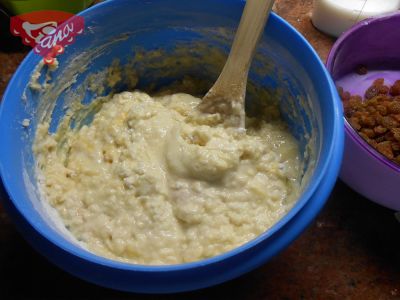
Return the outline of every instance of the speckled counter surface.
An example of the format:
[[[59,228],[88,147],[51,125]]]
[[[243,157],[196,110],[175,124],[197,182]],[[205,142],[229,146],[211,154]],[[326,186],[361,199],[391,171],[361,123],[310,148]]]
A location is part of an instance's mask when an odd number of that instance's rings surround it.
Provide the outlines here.
[[[329,299],[400,299],[400,223],[394,218],[394,212],[372,203],[354,192],[338,180],[331,196],[322,212],[306,231],[288,248],[262,267],[240,278],[224,284],[204,290],[178,295],[156,296],[132,295],[105,289],[86,283],[67,274],[51,264],[30,248],[17,232],[4,211],[0,208],[0,299],[165,299]],[[300,30],[315,48],[324,61],[334,40],[313,29],[310,20],[311,0],[278,0],[275,6],[275,11]],[[0,41],[0,98],[5,87],[16,67],[26,54],[26,50],[5,49],[4,41]],[[8,146],[0,142],[0,147]],[[7,30],[3,26],[0,30]]]

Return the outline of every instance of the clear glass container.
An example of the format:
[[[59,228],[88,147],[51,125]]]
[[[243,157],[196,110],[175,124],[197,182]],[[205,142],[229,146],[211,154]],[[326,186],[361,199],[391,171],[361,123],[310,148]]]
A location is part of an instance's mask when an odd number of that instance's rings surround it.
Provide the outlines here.
[[[315,27],[328,34],[337,37],[356,23],[364,19],[375,16],[395,11],[400,9],[400,0],[314,0],[314,3],[312,15],[312,21]]]

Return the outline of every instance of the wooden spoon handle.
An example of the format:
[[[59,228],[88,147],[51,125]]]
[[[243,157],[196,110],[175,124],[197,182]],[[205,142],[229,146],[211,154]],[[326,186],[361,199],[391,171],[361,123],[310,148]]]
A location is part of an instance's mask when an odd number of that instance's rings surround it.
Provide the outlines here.
[[[203,98],[197,109],[204,113],[219,113],[222,117],[225,125],[241,129],[245,129],[245,110],[244,106],[247,80],[250,65],[258,42],[261,36],[273,4],[274,0],[247,0],[231,50],[226,63],[219,77],[213,86]]]
[[[254,55],[257,44],[262,34],[269,15],[269,12],[272,8],[274,0],[247,0],[233,44],[227,61],[218,79],[214,85],[213,89],[216,89],[226,91],[232,90],[238,92],[241,88],[245,93],[248,72]]]

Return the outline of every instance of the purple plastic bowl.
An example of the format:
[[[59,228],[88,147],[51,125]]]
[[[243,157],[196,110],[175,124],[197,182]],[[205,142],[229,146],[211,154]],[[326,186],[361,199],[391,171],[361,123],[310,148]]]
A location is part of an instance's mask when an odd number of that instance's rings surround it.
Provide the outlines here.
[[[327,59],[327,67],[337,85],[342,87],[352,94],[364,95],[365,91],[376,78],[384,78],[386,84],[392,84],[395,80],[400,79],[400,11],[389,14],[364,20],[352,27],[339,38],[334,45]],[[400,210],[400,166],[391,161],[379,153],[364,141],[345,119],[345,149],[340,176],[345,183],[359,193],[373,201],[391,209]],[[361,65],[366,66],[369,71],[366,75],[359,75],[354,72]]]

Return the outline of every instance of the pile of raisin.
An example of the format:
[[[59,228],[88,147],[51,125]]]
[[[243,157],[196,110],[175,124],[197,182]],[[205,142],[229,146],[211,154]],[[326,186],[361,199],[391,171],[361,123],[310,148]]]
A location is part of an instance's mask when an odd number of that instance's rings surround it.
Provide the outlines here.
[[[356,131],[374,148],[389,159],[400,165],[400,80],[398,80],[390,87],[384,84],[384,79],[376,79],[373,83],[365,92],[364,99],[358,95],[351,95],[339,87],[339,93],[342,99],[344,109],[344,113],[347,120]]]

